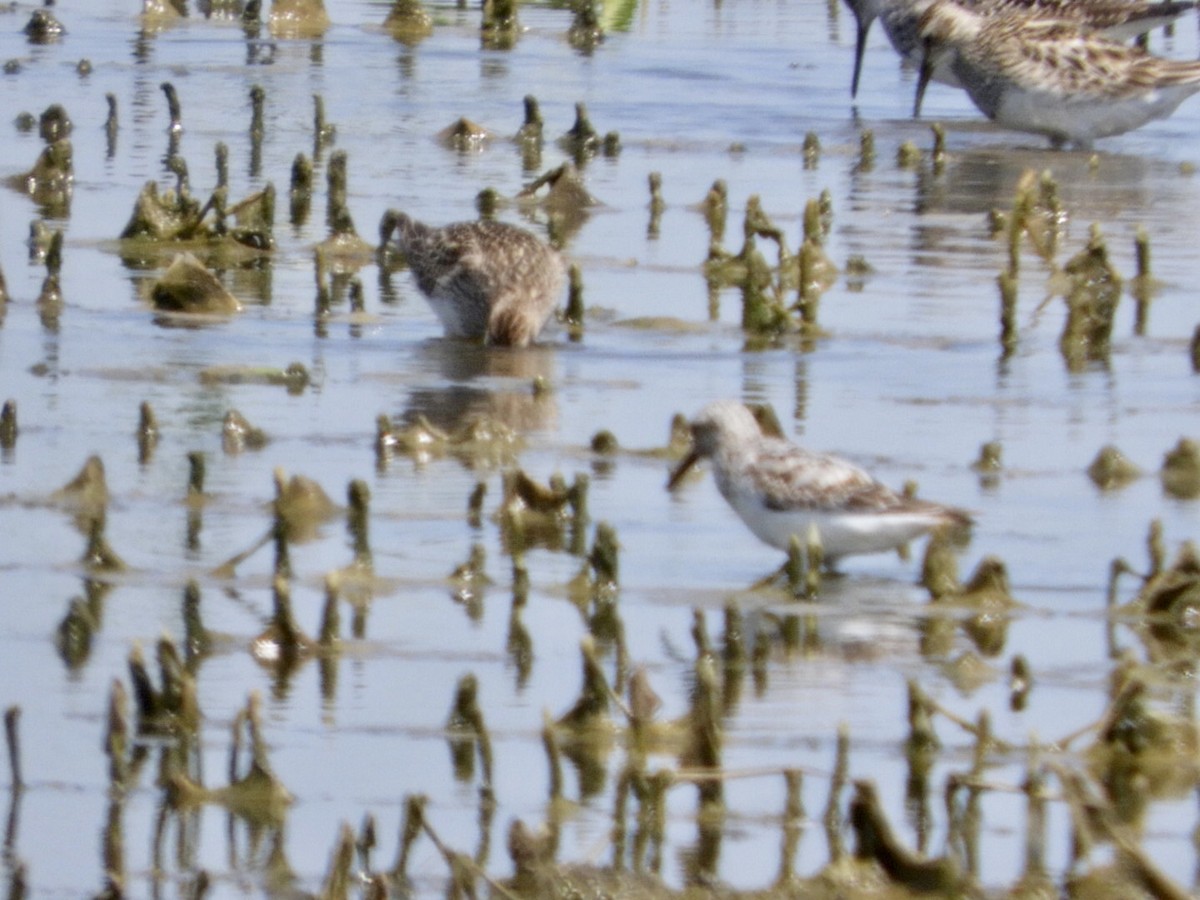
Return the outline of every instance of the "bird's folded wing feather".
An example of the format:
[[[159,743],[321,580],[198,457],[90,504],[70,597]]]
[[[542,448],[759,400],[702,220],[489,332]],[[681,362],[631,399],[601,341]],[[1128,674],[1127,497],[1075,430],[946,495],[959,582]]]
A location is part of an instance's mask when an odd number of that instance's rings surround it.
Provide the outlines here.
[[[860,468],[842,459],[805,450],[783,441],[767,441],[761,446],[759,454],[749,473],[755,489],[763,498],[767,508],[778,511],[802,508],[834,509],[877,509],[895,504],[897,495]]]

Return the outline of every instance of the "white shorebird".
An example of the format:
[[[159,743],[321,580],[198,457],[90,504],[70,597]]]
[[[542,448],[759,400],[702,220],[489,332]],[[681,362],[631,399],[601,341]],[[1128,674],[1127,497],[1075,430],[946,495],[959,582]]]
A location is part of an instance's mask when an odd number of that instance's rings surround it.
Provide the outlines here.
[[[817,529],[826,563],[831,566],[841,557],[896,549],[941,526],[969,526],[972,517],[964,510],[902,495],[882,484],[858,466],[835,456],[812,452],[781,438],[764,435],[750,410],[741,403],[725,399],[706,405],[691,423],[693,449],[671,475],[667,489],[673,489],[697,460],[710,457],[718,490],[756,536],[765,543],[786,551],[794,534],[804,543],[812,526]]]
[[[1171,114],[1185,99],[1200,90],[1200,62],[1168,61],[1065,21],[1010,14],[984,16],[966,9],[954,0],[935,0],[921,17],[919,35],[927,50],[918,85],[918,100],[936,67],[948,66],[981,112],[1006,128],[1046,135],[1056,148],[1069,143],[1081,149],[1089,149],[1095,139],[1120,134]]]
[[[984,16],[1019,14],[1070,21],[1085,29],[1097,31],[1112,40],[1123,41],[1170,23],[1196,6],[1195,0],[956,0],[961,6]],[[923,49],[918,33],[919,21],[934,0],[845,0],[857,22],[854,70],[852,78],[852,98],[857,94],[868,33],[874,21],[879,19],[891,44],[900,55],[916,67],[922,63]],[[947,67],[941,67],[931,75],[936,80],[955,86],[962,86]]]
[[[380,224],[381,249],[386,247],[393,233],[421,291],[427,296],[448,337],[486,340],[490,344],[521,347],[533,342],[554,310],[564,287],[565,267],[560,254],[532,233],[511,225],[486,220],[456,223],[440,227],[428,226],[395,209],[387,211]]]

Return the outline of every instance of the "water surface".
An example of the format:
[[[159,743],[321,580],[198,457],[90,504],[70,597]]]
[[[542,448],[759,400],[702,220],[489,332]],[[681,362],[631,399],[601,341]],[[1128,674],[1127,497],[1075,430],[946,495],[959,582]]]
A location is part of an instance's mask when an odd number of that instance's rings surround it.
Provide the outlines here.
[[[133,2],[58,5],[69,34],[58,44],[31,47],[20,33],[28,8],[0,14],[0,59],[20,60],[20,72],[0,76],[0,176],[28,170],[42,146],[12,120],[59,101],[74,120],[75,186],[69,212],[48,223],[65,231],[62,317],[48,328],[33,307],[45,270],[29,261],[24,237],[41,210],[12,189],[0,195],[0,261],[12,298],[0,327],[0,398],[18,401],[21,435],[0,458],[0,702],[20,705],[26,781],[12,847],[35,897],[76,896],[103,886],[100,840],[109,802],[102,739],[107,696],[133,645],[180,634],[183,584],[196,578],[217,649],[198,671],[205,781],[223,783],[230,723],[251,690],[263,692],[272,765],[296,798],[281,841],[300,888],[319,888],[340,822],[378,818],[381,860],[390,861],[405,795],[428,794],[431,820],[451,847],[475,852],[480,784],[455,780],[443,728],[458,678],[474,672],[494,742],[496,810],[487,872],[509,874],[502,838],[510,820],[543,821],[549,777],[539,735],[544,711],[560,715],[576,700],[585,622],[567,595],[582,558],[544,548],[527,554],[531,586],[523,616],[535,657],[526,677],[508,655],[512,568],[496,523],[501,471],[448,456],[377,467],[372,445],[376,415],[454,425],[479,412],[507,421],[523,438],[517,463],[533,477],[590,475],[590,516],[614,525],[621,543],[619,606],[629,660],[647,667],[667,718],[687,711],[692,666],[691,611],[700,608],[715,638],[731,597],[749,617],[811,613],[806,647],[774,647],[761,691],[747,682],[726,720],[726,769],[761,773],[801,767],[812,824],[797,850],[796,871],[813,875],[829,857],[819,825],[840,723],[852,735],[851,775],[875,778],[904,841],[919,843],[904,810],[906,680],[970,720],[985,708],[1007,741],[1061,737],[1100,716],[1113,663],[1104,610],[1109,560],[1121,554],[1141,568],[1148,522],[1161,519],[1169,549],[1196,535],[1197,501],[1170,498],[1154,475],[1166,451],[1194,430],[1198,394],[1186,347],[1193,331],[1197,180],[1185,171],[1200,137],[1194,105],[1136,133],[1102,142],[1097,156],[1046,151],[1038,139],[993,130],[952,90],[930,90],[924,116],[947,123],[949,157],[942,172],[894,164],[901,142],[932,146],[928,124],[907,119],[913,83],[879,35],[872,40],[858,103],[848,97],[854,25],[844,8],[804,2],[639,3],[629,26],[586,55],[567,44],[568,12],[536,4],[521,8],[522,34],[511,51],[480,49],[477,11],[436,5],[434,35],[409,47],[381,29],[388,3],[329,2],[333,25],[321,41],[248,41],[238,24],[196,18],[144,34]],[[890,485],[916,478],[923,495],[973,509],[979,521],[959,563],[965,574],[988,554],[1003,559],[1020,604],[990,665],[995,679],[967,690],[947,676],[945,662],[974,649],[961,633],[941,652],[922,653],[919,557],[852,559],[809,608],[745,589],[781,561],[742,527],[707,477],[667,495],[665,460],[632,452],[664,444],[671,416],[724,396],[771,403],[795,438],[865,464]],[[569,128],[581,100],[599,131],[619,131],[622,153],[583,165],[585,185],[602,203],[566,241],[594,313],[579,343],[553,324],[535,350],[491,351],[451,344],[405,274],[362,268],[367,315],[314,322],[313,246],[324,238],[324,164],[333,148],[349,153],[350,212],[367,241],[392,205],[435,223],[475,217],[474,196],[487,186],[507,197],[566,157],[552,139]],[[153,271],[127,267],[112,246],[147,179],[170,185],[164,79],[179,88],[185,126],[178,144],[199,195],[215,184],[213,144],[228,144],[234,199],[274,182],[284,198],[293,156],[313,152],[312,94],[321,93],[338,138],[322,155],[311,217],[293,227],[281,202],[271,263],[226,276],[246,310],[225,324],[164,328],[142,298]],[[379,583],[356,636],[343,606],[344,649],[330,690],[311,662],[281,684],[247,649],[272,609],[269,548],[220,579],[210,572],[264,533],[276,467],[313,478],[339,503],[356,477],[371,488],[370,536]],[[1017,352],[1001,358],[995,276],[1006,263],[1004,243],[989,236],[985,214],[1008,206],[1025,170],[1052,170],[1068,217],[1059,262],[1083,247],[1091,222],[1102,224],[1116,268],[1132,275],[1136,225],[1148,229],[1159,287],[1141,335],[1128,296],[1121,303],[1109,361],[1070,372],[1058,350],[1064,304],[1044,300],[1049,269],[1028,253],[1021,274]],[[745,201],[756,193],[796,246],[805,201],[829,190],[834,219],[826,250],[838,265],[861,255],[873,269],[865,279],[840,279],[821,299],[822,340],[751,346],[741,331],[738,292],[710,294],[701,270],[709,235],[696,205],[717,177],[729,183],[728,248],[738,250]],[[126,879],[131,894],[176,893],[201,868],[215,877],[214,897],[261,893],[266,849],[214,807],[190,819],[155,871],[150,849],[161,795],[149,765],[123,807]],[[64,665],[53,639],[72,599],[86,592],[82,535],[48,499],[95,452],[103,457],[111,494],[107,538],[131,567],[101,592],[99,626],[85,661]],[[741,889],[768,886],[778,871],[782,775],[732,779],[715,876]],[[603,785],[567,781],[578,810],[565,822],[560,860],[609,863],[615,749]],[[301,625],[317,630],[326,573],[351,561],[341,518],[293,552],[293,602]],[[1001,791],[986,794],[980,880],[996,889],[1021,873],[1023,802]],[[1155,861],[1183,884],[1193,883],[1195,805],[1186,795],[1154,805],[1145,842]],[[315,379],[305,391],[201,381],[205,367],[301,361]],[[694,790],[672,791],[663,878],[683,885],[696,832]],[[931,777],[929,852],[944,845],[943,778],[969,766],[969,737],[939,719],[944,751]],[[1150,474],[1118,492],[1099,492],[1083,469],[1110,442]],[[549,137],[539,169],[527,171],[512,143],[526,93],[539,98]],[[207,455],[209,495],[197,544],[189,546],[184,495],[189,451]],[[480,542],[493,583],[468,605],[444,579]],[[262,451],[222,452],[220,421],[234,407],[271,437]],[[434,136],[462,115],[497,134],[478,152],[447,151]],[[1028,658],[1037,682],[1024,712],[1010,712],[1005,674],[1016,653]],[[421,894],[440,891],[446,865],[426,840],[409,867]],[[163,437],[144,464],[134,436],[140,402],[154,406]],[[1065,810],[1052,806],[1048,852],[1059,872],[1070,849]],[[986,481],[970,468],[984,441],[1002,443],[1004,472]],[[266,89],[265,139],[252,161],[249,88]],[[657,237],[649,236],[647,176],[661,171],[666,207]],[[1155,49],[1182,58],[1197,55],[1191,19]],[[122,126],[110,157],[102,128],[108,91],[117,96]],[[629,451],[601,460],[587,446],[604,427]],[[997,783],[1019,785],[1025,761],[1017,755],[988,772]],[[480,480],[489,488],[480,526],[466,521],[467,498]],[[875,131],[875,167],[857,166],[861,129]],[[693,328],[628,328],[640,317],[675,317]],[[499,216],[544,232],[544,217],[506,207]],[[821,138],[820,162],[806,169],[801,145],[807,131]],[[1142,654],[1135,634],[1118,628],[1117,644]],[[552,389],[534,398],[535,375]]]

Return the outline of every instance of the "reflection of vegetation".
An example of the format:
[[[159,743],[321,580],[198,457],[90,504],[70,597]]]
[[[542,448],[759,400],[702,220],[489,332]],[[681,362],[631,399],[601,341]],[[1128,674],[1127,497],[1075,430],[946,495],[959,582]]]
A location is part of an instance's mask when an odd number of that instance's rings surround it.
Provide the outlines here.
[[[580,646],[582,676],[578,696],[559,715],[544,714],[542,736],[550,787],[540,826],[514,821],[507,834],[512,877],[498,881],[489,862],[496,783],[507,777],[485,722],[486,683],[469,673],[461,678],[444,728],[455,776],[478,785],[478,845],[469,853],[443,839],[425,798],[409,798],[394,867],[378,868],[370,856],[378,841],[373,816],[366,816],[360,834],[344,823],[338,830],[323,883],[329,896],[344,896],[356,862],[373,895],[407,884],[406,866],[414,842],[427,837],[445,863],[444,882],[468,894],[489,883],[505,897],[602,891],[651,898],[709,896],[737,810],[724,786],[731,778],[774,778],[781,788],[779,880],[744,897],[983,896],[979,876],[988,797],[997,792],[1023,795],[1027,811],[1026,858],[1018,886],[1039,896],[1067,889],[1050,875],[1043,852],[1049,805],[1065,808],[1072,833],[1071,885],[1107,883],[1122,896],[1150,883],[1153,897],[1183,897],[1182,890],[1140,849],[1139,836],[1153,798],[1181,796],[1200,785],[1200,733],[1188,703],[1200,590],[1200,557],[1189,543],[1167,565],[1160,527],[1151,528],[1149,569],[1132,600],[1118,611],[1147,647],[1147,664],[1114,650],[1108,703],[1094,725],[1047,740],[997,734],[986,709],[973,722],[946,708],[914,678],[908,686],[904,748],[906,828],[896,821],[872,779],[851,780],[851,734],[839,733],[822,816],[829,854],[812,872],[799,874],[792,867],[801,830],[805,773],[783,768],[745,772],[726,767],[727,724],[741,707],[747,673],[760,694],[767,690],[768,659],[816,659],[839,650],[823,643],[816,603],[797,604],[791,593],[779,594],[785,613],[758,604],[751,620],[733,599],[725,604],[722,635],[710,639],[705,612],[693,613],[686,711],[675,720],[661,720],[651,672],[629,664],[620,607],[619,543],[612,527],[599,523],[590,550],[567,532],[585,532],[588,479],[536,481],[518,470],[508,476],[497,520],[514,565],[507,649],[521,684],[533,656],[533,639],[521,621],[529,579],[525,552],[536,546],[566,547],[584,563],[567,594],[578,602],[588,631]],[[102,840],[105,871],[114,884],[125,876],[121,807],[153,748],[159,748],[163,815],[195,830],[199,808],[218,804],[273,847],[257,864],[266,883],[283,884],[294,879],[278,847],[292,797],[269,763],[257,695],[234,717],[228,776],[220,786],[207,786],[197,763],[202,720],[196,673],[218,642],[200,620],[199,586],[184,588],[184,652],[165,636],[157,644],[158,678],[153,677],[136,645],[128,657],[134,719],[123,682],[112,685],[105,743],[113,792]],[[922,575],[931,597],[920,650],[929,661],[962,660],[974,652],[956,654],[961,632],[984,656],[1003,653],[1007,622],[1015,606],[1005,564],[985,556],[965,584],[959,581],[947,535],[928,548]],[[339,590],[373,572],[366,531],[369,496],[364,483],[352,482],[348,493],[355,562],[328,578],[320,638],[304,634],[292,613],[289,579],[278,571],[273,580],[273,612],[252,650],[284,697],[292,675],[309,659],[320,660],[323,696],[329,701],[336,683]],[[612,792],[611,855],[606,864],[558,860],[562,824],[578,803]],[[336,509],[317,485],[276,473],[276,530],[296,540]],[[89,599],[74,603],[59,639],[69,666],[86,659],[87,644],[73,633],[100,620],[105,587],[89,588]],[[95,458],[55,498],[97,516],[106,504],[102,465]],[[686,888],[677,892],[662,880],[668,845],[667,822],[688,818],[696,840],[680,851]],[[1028,702],[1034,676],[1024,658],[1013,657],[1013,704]],[[938,796],[946,798],[946,841],[929,852]],[[455,579],[476,584],[485,580],[483,553],[474,553]],[[1015,781],[997,774],[1017,756],[1026,760],[1024,777]],[[686,818],[673,798],[683,790],[695,794],[695,812]],[[563,770],[572,770],[578,794],[569,796]],[[1118,863],[1091,861],[1109,847]],[[1113,565],[1115,606],[1116,576],[1133,571],[1124,563]],[[476,489],[471,502],[478,516],[485,492]]]
[[[521,446],[521,438],[513,429],[498,419],[483,415],[472,416],[454,431],[449,433],[434,425],[422,416],[418,416],[416,421],[406,425],[397,425],[387,415],[377,416],[375,444],[377,467],[384,470],[395,456],[406,455],[419,464],[449,455],[459,459],[469,468],[489,468],[511,462]]]
[[[1192,542],[1185,543],[1170,566],[1162,566],[1161,531],[1155,527],[1151,532],[1152,568],[1138,593],[1122,611],[1136,616],[1136,630],[1146,645],[1152,661],[1186,673],[1190,670],[1200,650],[1200,556]],[[1116,573],[1129,571],[1127,564],[1122,563],[1114,568]]]
[[[261,701],[257,694],[252,694],[245,708],[235,718],[232,729],[233,739],[230,755],[228,785],[214,789],[206,788],[184,772],[176,771],[165,780],[166,796],[169,807],[179,812],[199,804],[210,803],[219,804],[241,818],[259,824],[282,824],[293,798],[270,767],[266,745],[262,734]],[[249,763],[243,773],[239,759],[244,728],[249,740]]]
[[[474,675],[462,677],[446,730],[459,778],[474,780],[476,756],[481,764],[478,849],[473,854],[456,849],[440,834],[427,798],[413,795],[406,802],[395,865],[378,870],[369,861],[376,842],[374,819],[368,816],[358,837],[344,824],[331,854],[325,886],[343,884],[355,847],[372,890],[410,886],[407,868],[415,842],[426,837],[445,864],[444,880],[453,892],[475,895],[483,883],[502,896],[616,896],[662,898],[717,896],[707,885],[719,871],[728,812],[722,784],[735,776],[781,779],[781,860],[777,882],[745,893],[724,889],[719,896],[845,898],[927,895],[965,897],[985,896],[978,879],[985,798],[996,790],[1024,795],[1027,810],[1026,859],[1016,888],[1021,896],[1058,896],[1063,888],[1048,874],[1044,848],[1049,803],[1060,802],[1067,810],[1073,837],[1072,886],[1105,884],[1119,896],[1138,895],[1148,884],[1151,897],[1187,896],[1141,849],[1136,836],[1144,804],[1129,803],[1140,773],[1172,771],[1176,791],[1196,784],[1195,749],[1195,727],[1180,717],[1151,709],[1147,682],[1127,665],[1118,671],[1108,709],[1095,725],[1052,743],[1018,747],[995,734],[985,711],[973,723],[950,713],[912,681],[908,695],[907,804],[919,834],[915,849],[901,835],[871,779],[850,780],[851,740],[846,730],[839,734],[822,817],[829,856],[812,875],[797,875],[792,865],[804,818],[802,773],[792,770],[739,773],[722,767],[723,721],[737,706],[729,703],[731,681],[716,677],[716,653],[697,612],[693,634],[696,646],[690,709],[679,722],[653,722],[656,700],[641,671],[630,679],[628,706],[610,686],[594,643],[583,641],[583,684],[578,701],[557,720],[547,716],[542,735],[550,776],[544,822],[534,828],[517,819],[510,825],[507,844],[514,874],[500,882],[488,873],[487,858],[495,802],[491,789],[493,760]],[[576,805],[564,796],[563,759],[576,767],[581,798],[603,790],[615,749],[624,747],[623,763],[615,767],[611,860],[606,864],[557,861],[563,819]],[[696,791],[696,843],[683,851],[685,888],[677,891],[663,882],[668,796],[682,788]],[[943,851],[935,855],[924,850],[929,829],[931,776],[937,764],[951,766],[943,791],[950,819]],[[775,641],[768,631],[754,636],[755,649],[746,645],[741,616],[727,608],[723,663],[728,674]],[[1026,774],[1020,784],[1004,785],[988,770],[1017,751],[1027,756]],[[949,742],[960,768],[945,758],[937,726],[959,729],[971,748],[964,761],[957,741]],[[1070,762],[1069,746],[1090,733],[1087,769]],[[1119,862],[1087,864],[1093,849],[1111,845]],[[852,848],[843,844],[846,826],[853,838]],[[781,622],[780,636],[795,630]]]

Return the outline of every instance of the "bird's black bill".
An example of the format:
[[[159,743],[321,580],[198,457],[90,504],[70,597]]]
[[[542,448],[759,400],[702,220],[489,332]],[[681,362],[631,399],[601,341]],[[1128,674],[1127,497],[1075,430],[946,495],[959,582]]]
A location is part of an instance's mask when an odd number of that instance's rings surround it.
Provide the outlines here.
[[[869,30],[869,23],[865,25],[859,19],[856,37],[855,58],[851,89],[852,99],[856,97],[860,80],[864,57],[867,37]]]
[[[667,490],[673,490],[686,473],[690,470],[699,459],[699,455],[694,450],[686,456],[671,474],[667,486]]]

